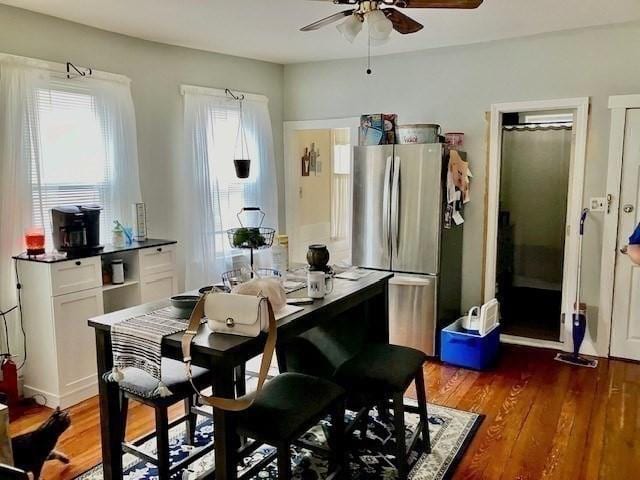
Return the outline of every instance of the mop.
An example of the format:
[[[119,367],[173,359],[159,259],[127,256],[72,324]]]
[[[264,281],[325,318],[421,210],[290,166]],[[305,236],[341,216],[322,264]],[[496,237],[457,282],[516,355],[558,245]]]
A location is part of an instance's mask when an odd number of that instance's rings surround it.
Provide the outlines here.
[[[576,297],[572,319],[573,349],[573,353],[557,353],[555,360],[576,366],[596,368],[598,363],[597,360],[588,359],[580,356],[579,351],[585,336],[587,323],[586,312],[586,305],[580,303],[581,277],[582,249],[584,230],[584,225],[589,209],[584,209],[581,213],[580,221],[579,240],[578,257],[577,280]]]

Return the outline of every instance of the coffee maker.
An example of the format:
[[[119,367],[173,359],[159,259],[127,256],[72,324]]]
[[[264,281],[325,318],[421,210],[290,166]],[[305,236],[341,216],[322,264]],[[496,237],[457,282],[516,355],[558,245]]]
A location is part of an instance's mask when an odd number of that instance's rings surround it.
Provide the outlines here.
[[[101,207],[97,205],[85,205],[83,206],[65,206],[52,208],[51,212],[52,222],[52,234],[54,246],[57,251],[66,252],[70,255],[75,256],[79,255],[90,254],[101,251],[104,247],[100,243],[100,215]]]

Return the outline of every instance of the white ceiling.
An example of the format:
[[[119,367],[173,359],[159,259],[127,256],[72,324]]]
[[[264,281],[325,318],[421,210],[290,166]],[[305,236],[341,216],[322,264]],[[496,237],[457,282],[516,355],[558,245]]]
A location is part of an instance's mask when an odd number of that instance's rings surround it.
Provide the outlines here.
[[[3,3],[123,34],[164,43],[283,63],[292,63],[330,59],[360,57],[367,55],[364,37],[352,45],[343,40],[333,25],[316,32],[303,33],[298,31],[300,27],[345,8],[327,1],[284,0],[0,0]],[[404,36],[394,33],[389,44],[374,49],[376,55],[474,43],[598,25],[626,22],[640,19],[640,0],[486,0],[478,10],[403,10],[425,25],[425,29],[416,34]]]

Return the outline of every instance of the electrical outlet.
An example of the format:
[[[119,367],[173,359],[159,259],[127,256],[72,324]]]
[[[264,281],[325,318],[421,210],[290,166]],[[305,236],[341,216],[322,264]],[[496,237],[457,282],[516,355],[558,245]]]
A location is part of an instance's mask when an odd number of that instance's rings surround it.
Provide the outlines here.
[[[590,211],[593,212],[604,212],[606,208],[606,201],[605,197],[592,197],[590,200]]]

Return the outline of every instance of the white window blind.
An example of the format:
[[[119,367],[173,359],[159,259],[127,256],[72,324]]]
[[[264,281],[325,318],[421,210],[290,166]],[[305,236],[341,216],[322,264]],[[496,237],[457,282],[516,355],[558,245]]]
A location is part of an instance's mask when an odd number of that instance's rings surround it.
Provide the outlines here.
[[[30,159],[32,167],[32,215],[34,225],[44,226],[48,246],[52,247],[51,230],[51,207],[62,206],[96,204],[102,206],[101,219],[101,243],[107,243],[113,226],[113,211],[108,192],[108,186],[113,180],[113,170],[107,154],[108,140],[96,106],[96,99],[82,83],[65,80],[51,80],[49,88],[38,90],[36,105],[37,110],[38,130],[40,134],[40,162],[37,161],[38,156],[32,153]]]

